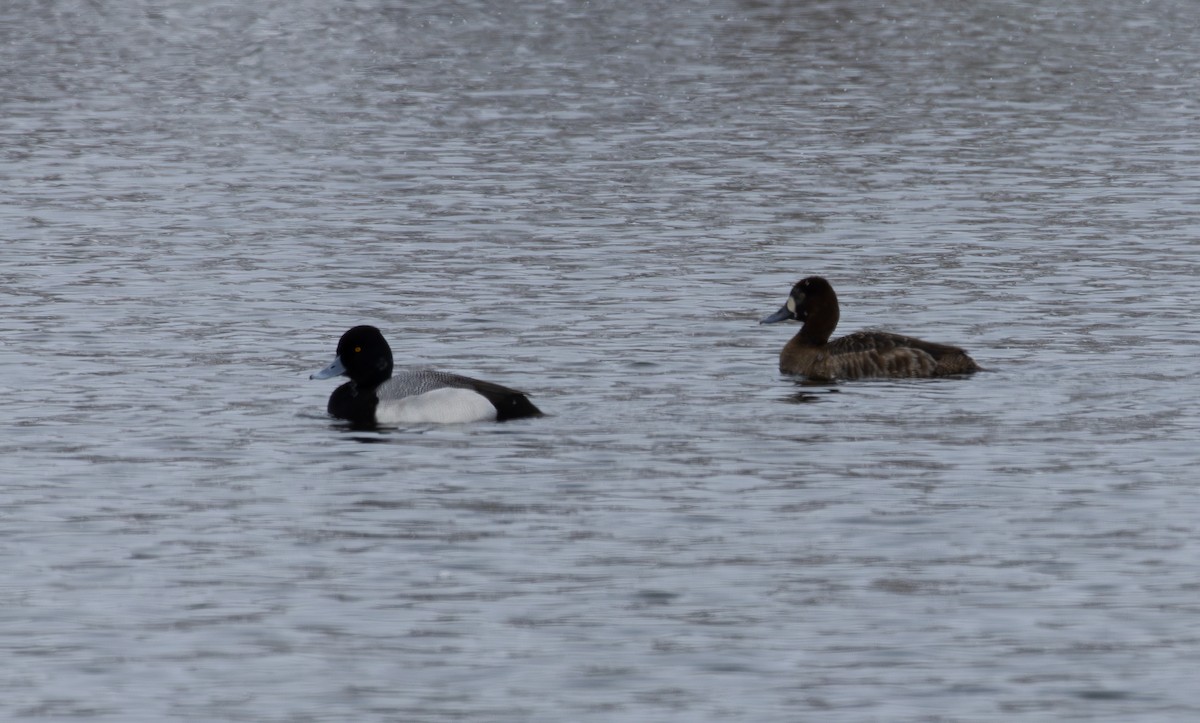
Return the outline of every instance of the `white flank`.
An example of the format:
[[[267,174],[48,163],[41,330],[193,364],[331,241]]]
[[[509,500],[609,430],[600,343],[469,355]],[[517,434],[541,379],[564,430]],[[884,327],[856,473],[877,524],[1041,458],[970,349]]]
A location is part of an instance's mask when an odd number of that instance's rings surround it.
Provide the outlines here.
[[[429,423],[458,423],[495,420],[497,410],[485,397],[470,389],[458,388],[441,388],[426,393],[395,400],[380,400],[375,413],[377,423],[386,424]]]

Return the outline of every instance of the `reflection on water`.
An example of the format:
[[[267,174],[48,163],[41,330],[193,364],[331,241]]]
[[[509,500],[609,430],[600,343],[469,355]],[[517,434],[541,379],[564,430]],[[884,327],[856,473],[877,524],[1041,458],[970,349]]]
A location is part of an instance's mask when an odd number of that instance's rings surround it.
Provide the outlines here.
[[[799,378],[793,380],[793,384],[801,389],[792,392],[785,397],[785,401],[796,403],[807,403],[823,401],[830,395],[838,394],[839,390],[835,388],[829,388],[829,381],[821,382]]]
[[[1196,411],[1189,394],[1195,355],[1197,141],[1195,7],[1185,2],[982,6],[856,2],[489,6],[469,3],[50,4],[23,0],[0,7],[5,249],[0,260],[0,355],[9,428],[0,445],[7,583],[0,644],[13,662],[0,677],[8,717],[257,720],[752,720],[1064,717],[1194,718],[1200,705],[1193,683]],[[328,389],[306,383],[334,335],[357,323],[377,324],[393,340],[397,361],[506,380],[532,394],[549,417],[501,424],[356,431],[324,417]],[[819,272],[838,286],[844,332],[870,327],[960,341],[989,372],[959,379],[810,383],[777,374],[782,335],[755,323],[792,282]]]

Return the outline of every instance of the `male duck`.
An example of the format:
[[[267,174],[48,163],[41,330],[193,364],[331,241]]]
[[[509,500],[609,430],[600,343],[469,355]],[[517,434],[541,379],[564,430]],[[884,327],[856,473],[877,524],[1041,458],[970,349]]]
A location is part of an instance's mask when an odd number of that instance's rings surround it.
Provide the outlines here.
[[[838,300],[832,286],[824,278],[812,276],[795,283],[785,306],[759,323],[768,324],[793,319],[803,322],[802,328],[785,346],[780,355],[780,369],[783,373],[803,375],[811,379],[824,380],[878,377],[931,377],[972,373],[981,369],[962,348],[879,331],[861,331],[830,341],[839,320]]]
[[[372,326],[362,325],[349,329],[339,340],[334,360],[328,367],[311,375],[310,380],[344,375],[351,379],[332,392],[327,409],[330,415],[362,425],[419,423],[456,423],[493,420],[500,421],[525,417],[542,416],[540,410],[530,402],[524,393],[496,384],[450,373],[431,370],[406,370],[393,377],[393,357],[390,347],[379,330]]]

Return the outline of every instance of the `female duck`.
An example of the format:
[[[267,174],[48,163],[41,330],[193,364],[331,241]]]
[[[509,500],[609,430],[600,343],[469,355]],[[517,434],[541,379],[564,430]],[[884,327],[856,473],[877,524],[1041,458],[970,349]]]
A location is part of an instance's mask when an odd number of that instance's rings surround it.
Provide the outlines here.
[[[766,324],[792,319],[803,322],[802,328],[784,347],[780,356],[780,369],[783,373],[804,375],[811,379],[826,380],[877,377],[930,377],[973,373],[980,368],[963,349],[881,331],[861,331],[830,341],[839,320],[838,300],[832,286],[823,277],[804,278],[794,286],[785,305],[778,311],[760,322]]]
[[[376,327],[363,325],[348,330],[339,340],[334,361],[326,368],[311,375],[309,379],[323,379],[345,374],[350,380],[332,392],[327,408],[330,415],[362,425],[418,423],[456,423],[491,420],[501,421],[523,417],[542,416],[540,410],[530,402],[524,393],[496,384],[450,373],[428,370],[403,371],[393,377],[393,356],[389,345]]]

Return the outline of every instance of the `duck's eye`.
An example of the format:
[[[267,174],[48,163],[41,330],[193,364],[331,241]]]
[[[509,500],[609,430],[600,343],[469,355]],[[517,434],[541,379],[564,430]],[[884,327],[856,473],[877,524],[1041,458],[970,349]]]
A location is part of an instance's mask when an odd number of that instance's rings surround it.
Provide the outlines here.
[[[354,352],[356,353],[360,353],[361,351],[361,347],[357,346],[354,348]]]

